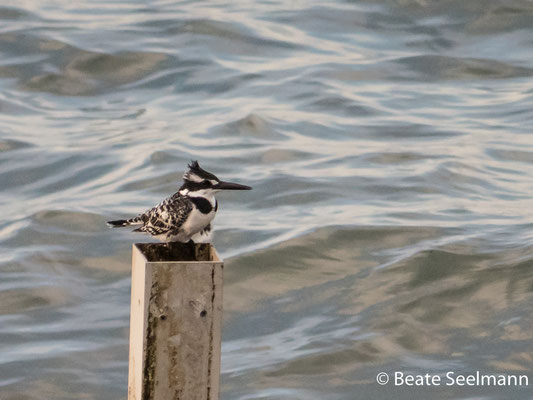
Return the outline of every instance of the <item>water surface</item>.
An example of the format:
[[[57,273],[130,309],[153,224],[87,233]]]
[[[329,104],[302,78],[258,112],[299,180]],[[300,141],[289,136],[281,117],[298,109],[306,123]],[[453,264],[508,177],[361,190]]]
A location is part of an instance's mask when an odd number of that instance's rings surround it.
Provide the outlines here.
[[[531,398],[528,388],[378,386],[375,379],[377,372],[530,374],[532,367],[533,215],[531,211],[533,148],[530,129],[533,121],[533,4],[525,0],[458,1],[454,0],[190,2],[186,1],[6,1],[0,7],[0,207],[0,399],[126,399],[131,242],[148,239],[106,227],[104,221],[136,214],[176,191],[186,163],[193,158],[222,178],[254,186],[251,192],[221,194],[214,244],[226,261],[221,399],[230,400],[275,399],[335,400],[406,398],[474,399]]]

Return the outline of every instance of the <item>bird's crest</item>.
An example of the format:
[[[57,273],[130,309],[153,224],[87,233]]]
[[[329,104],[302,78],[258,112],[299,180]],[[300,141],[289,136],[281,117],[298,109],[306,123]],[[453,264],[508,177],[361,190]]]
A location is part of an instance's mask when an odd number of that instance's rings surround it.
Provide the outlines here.
[[[183,179],[187,181],[199,183],[205,180],[216,181],[220,181],[216,176],[201,168],[197,160],[191,161],[188,165],[189,170],[184,174]]]

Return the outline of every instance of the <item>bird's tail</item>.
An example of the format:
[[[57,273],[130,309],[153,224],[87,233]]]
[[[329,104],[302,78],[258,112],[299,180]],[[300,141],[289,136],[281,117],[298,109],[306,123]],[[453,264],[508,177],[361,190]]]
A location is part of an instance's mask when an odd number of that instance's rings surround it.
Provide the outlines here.
[[[131,225],[137,225],[142,223],[142,219],[140,217],[137,217],[126,220],[119,220],[107,221],[107,223],[110,227],[114,228],[123,227]]]

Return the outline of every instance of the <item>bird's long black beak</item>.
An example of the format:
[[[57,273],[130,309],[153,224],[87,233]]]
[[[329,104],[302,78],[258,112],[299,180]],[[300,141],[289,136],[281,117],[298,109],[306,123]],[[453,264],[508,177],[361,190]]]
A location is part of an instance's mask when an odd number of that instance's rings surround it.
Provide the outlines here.
[[[236,183],[220,181],[219,183],[213,186],[213,189],[226,190],[250,190],[253,188],[252,187]]]

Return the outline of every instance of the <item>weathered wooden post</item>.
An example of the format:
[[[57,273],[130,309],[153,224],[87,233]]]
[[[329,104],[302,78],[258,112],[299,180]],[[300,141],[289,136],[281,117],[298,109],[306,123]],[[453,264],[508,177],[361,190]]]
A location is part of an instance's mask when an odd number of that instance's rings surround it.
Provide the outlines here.
[[[209,244],[148,243],[133,245],[132,266],[128,400],[217,400],[219,395],[220,359],[222,307],[223,262],[219,258],[213,246]]]

